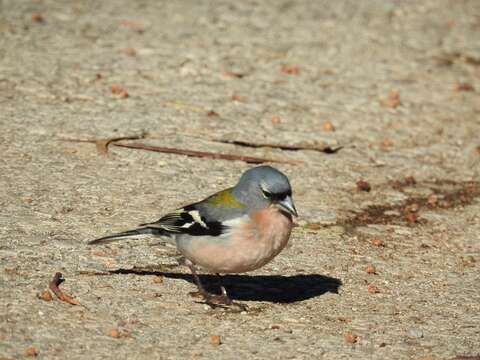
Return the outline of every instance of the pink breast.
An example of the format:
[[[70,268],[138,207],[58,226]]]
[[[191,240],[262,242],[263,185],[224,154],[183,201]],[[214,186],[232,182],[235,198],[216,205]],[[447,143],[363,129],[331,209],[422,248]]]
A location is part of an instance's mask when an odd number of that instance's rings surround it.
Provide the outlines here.
[[[239,227],[238,231],[234,233],[231,239],[218,239],[214,240],[206,238],[198,238],[190,249],[185,249],[185,256],[190,259],[194,263],[214,272],[227,273],[240,273],[254,270],[259,268],[267,263],[280,253],[283,248],[287,245],[292,227],[292,221],[288,218],[280,213],[277,209],[270,208],[253,214],[250,218],[251,221],[247,221]]]

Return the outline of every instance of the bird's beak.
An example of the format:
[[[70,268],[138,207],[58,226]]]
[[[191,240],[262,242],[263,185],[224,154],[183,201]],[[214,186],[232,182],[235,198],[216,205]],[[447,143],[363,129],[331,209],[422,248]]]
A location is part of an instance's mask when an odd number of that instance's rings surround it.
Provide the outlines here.
[[[291,196],[286,196],[285,199],[277,203],[277,206],[281,209],[292,215],[296,217],[298,216],[298,214],[292,199]]]

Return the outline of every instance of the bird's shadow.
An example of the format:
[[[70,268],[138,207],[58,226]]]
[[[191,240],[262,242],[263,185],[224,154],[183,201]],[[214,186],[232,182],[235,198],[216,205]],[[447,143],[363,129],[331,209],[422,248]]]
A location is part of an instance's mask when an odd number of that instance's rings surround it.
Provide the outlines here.
[[[340,279],[316,274],[300,274],[291,276],[275,275],[270,276],[264,275],[226,275],[222,276],[212,275],[200,275],[201,282],[208,291],[214,293],[219,293],[220,286],[224,286],[229,296],[232,300],[245,301],[261,301],[277,303],[292,303],[305,300],[319,296],[328,292],[337,293],[342,283]],[[123,274],[152,275],[161,276],[168,278],[185,280],[194,284],[193,276],[189,274],[155,271],[141,271],[137,270],[117,269],[110,273]]]

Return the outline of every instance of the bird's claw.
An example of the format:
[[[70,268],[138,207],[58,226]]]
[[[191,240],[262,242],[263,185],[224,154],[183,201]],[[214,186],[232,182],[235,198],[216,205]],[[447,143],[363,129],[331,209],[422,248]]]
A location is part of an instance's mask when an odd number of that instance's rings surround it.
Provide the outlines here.
[[[200,295],[204,300],[206,304],[213,308],[222,308],[232,310],[236,309],[235,312],[247,311],[248,309],[247,305],[237,302],[233,301],[227,294],[226,289],[222,286],[220,295],[210,293],[205,291],[205,292],[200,291],[195,293],[190,294],[196,297]]]

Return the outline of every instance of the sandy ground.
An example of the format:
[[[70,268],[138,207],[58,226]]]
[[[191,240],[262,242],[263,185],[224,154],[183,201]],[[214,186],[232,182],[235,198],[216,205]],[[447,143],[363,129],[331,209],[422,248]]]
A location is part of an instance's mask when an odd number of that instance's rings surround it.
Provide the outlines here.
[[[447,359],[480,354],[480,40],[480,4],[479,0],[370,1],[80,1],[2,0],[0,10],[0,359],[20,359],[29,354],[44,359],[175,359],[179,358],[378,359]],[[250,306],[246,314],[210,308],[187,294],[195,289],[188,271],[178,264],[178,253],[155,239],[131,240],[98,247],[86,246],[87,240],[158,218],[161,214],[234,184],[242,172],[252,165],[239,161],[203,159],[110,146],[108,155],[100,153],[92,143],[65,141],[69,139],[89,140],[142,135],[145,144],[303,162],[299,165],[275,164],[290,177],[299,214],[289,247],[267,266],[253,273],[226,276],[221,280],[234,299]],[[82,304],[75,306],[58,300],[46,301],[38,298],[58,270],[67,280],[60,287]],[[334,155],[312,150],[286,150],[225,144],[222,140],[310,147],[345,146]],[[218,279],[206,274],[204,279],[212,289],[218,289]],[[357,189],[359,179],[368,182],[372,191]]]

